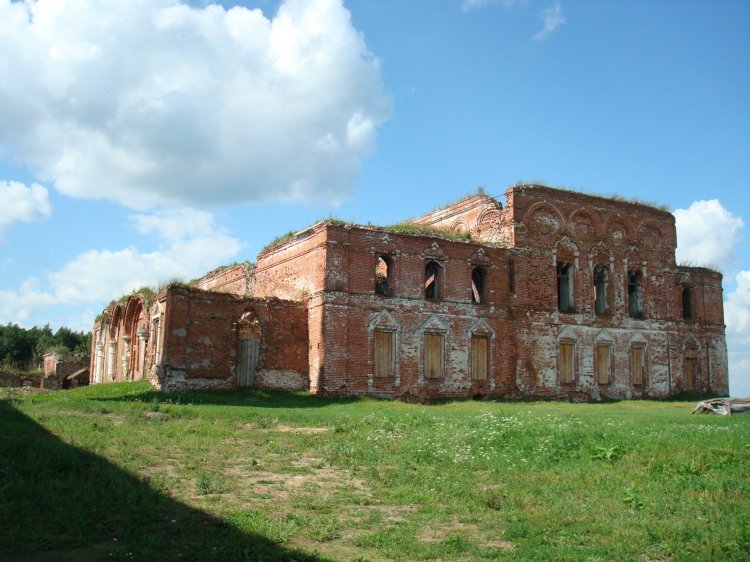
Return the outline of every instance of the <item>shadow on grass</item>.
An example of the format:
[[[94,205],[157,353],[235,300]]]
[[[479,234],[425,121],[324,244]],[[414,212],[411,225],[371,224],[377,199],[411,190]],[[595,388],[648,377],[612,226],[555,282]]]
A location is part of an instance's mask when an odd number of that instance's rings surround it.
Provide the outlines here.
[[[209,514],[176,501],[150,487],[147,482],[121,469],[101,457],[66,443],[15,408],[11,401],[0,399],[0,549],[0,559],[4,561],[71,560],[194,560],[198,561],[249,560],[323,560],[287,549],[263,536],[246,532]]]
[[[161,392],[151,387],[146,383],[115,383],[111,385],[92,385],[93,392],[77,394],[90,400],[105,401],[193,405],[250,406],[257,408],[320,408],[343,405],[373,398],[349,397],[322,397],[303,392],[296,392],[250,388],[233,390],[178,391],[170,392]],[[141,391],[124,394],[119,390],[113,388],[113,393],[108,393],[105,386],[130,385]]]

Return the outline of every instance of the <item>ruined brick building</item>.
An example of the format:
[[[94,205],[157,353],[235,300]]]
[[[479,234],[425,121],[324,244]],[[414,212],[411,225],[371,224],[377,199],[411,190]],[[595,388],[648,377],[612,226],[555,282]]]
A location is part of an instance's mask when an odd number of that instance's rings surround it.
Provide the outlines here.
[[[171,285],[150,298],[142,293],[110,305],[95,324],[91,368],[92,382],[147,378],[162,389],[259,387],[301,389],[328,395],[367,395],[429,399],[444,396],[599,398],[663,397],[688,390],[728,393],[721,273],[703,268],[675,264],[676,234],[673,214],[647,205],[532,185],[516,185],[507,190],[505,206],[487,195],[473,195],[394,229],[324,220],[260,252],[256,264],[238,264],[214,271],[188,285]]]

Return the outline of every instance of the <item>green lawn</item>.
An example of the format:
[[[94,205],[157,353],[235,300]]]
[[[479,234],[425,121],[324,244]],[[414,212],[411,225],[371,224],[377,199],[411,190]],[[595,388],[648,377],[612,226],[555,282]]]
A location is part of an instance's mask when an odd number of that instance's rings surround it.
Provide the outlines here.
[[[366,399],[332,400],[303,395],[257,391],[157,394],[145,382],[95,386],[50,394],[28,395],[6,390],[0,397],[0,560],[589,560],[750,560],[750,416],[714,417],[689,414],[695,403],[637,401],[602,404],[458,401],[429,406]]]

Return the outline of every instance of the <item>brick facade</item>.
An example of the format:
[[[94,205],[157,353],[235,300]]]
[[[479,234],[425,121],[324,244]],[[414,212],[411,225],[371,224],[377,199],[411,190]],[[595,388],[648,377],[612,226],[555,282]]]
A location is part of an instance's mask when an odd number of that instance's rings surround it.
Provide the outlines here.
[[[326,395],[366,395],[431,399],[447,396],[546,397],[594,399],[670,396],[685,390],[728,392],[727,354],[724,334],[721,274],[709,269],[677,266],[675,262],[676,238],[674,216],[652,206],[532,185],[518,185],[506,191],[506,206],[486,195],[474,195],[414,220],[414,232],[329,221],[318,223],[259,254],[256,265],[238,264],[208,274],[190,286],[166,288],[149,304],[141,294],[109,307],[94,328],[94,346],[91,372],[93,382],[147,377],[162,388],[232,388],[243,384],[305,390]]]

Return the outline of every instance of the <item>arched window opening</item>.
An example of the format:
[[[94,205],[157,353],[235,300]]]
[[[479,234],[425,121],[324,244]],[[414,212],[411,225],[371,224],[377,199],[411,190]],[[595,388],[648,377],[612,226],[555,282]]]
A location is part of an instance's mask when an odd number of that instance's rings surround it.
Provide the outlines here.
[[[608,268],[604,266],[596,266],[594,269],[594,282],[595,304],[595,312],[598,316],[606,313],[608,308],[607,303],[607,295],[608,277],[609,275]]]
[[[636,271],[628,271],[628,298],[629,316],[633,318],[643,318],[642,290],[642,281],[640,272]]]
[[[573,289],[573,267],[569,264],[564,262],[557,264],[557,269],[558,309],[562,312],[572,312],[574,308]]]
[[[376,260],[375,271],[375,291],[377,295],[389,296],[391,295],[392,273],[392,262],[389,256],[379,255]]]
[[[425,270],[425,298],[430,299],[437,299],[439,296],[438,287],[440,265],[433,261],[427,263]]]
[[[692,320],[691,297],[690,288],[686,287],[682,291],[682,304],[683,320]]]
[[[485,273],[483,269],[479,267],[475,267],[472,271],[471,289],[472,293],[472,303],[479,304],[484,302],[484,287]]]

